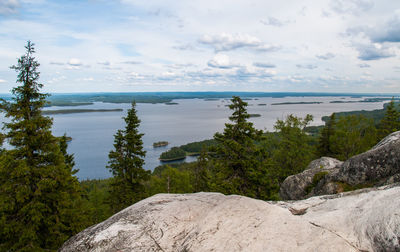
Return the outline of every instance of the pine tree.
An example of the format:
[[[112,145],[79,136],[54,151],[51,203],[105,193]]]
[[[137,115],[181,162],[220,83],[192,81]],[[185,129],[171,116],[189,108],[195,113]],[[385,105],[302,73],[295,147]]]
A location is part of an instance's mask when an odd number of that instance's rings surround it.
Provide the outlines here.
[[[216,148],[216,158],[214,168],[217,172],[215,185],[216,189],[226,194],[235,194],[244,195],[252,197],[260,197],[257,193],[259,184],[263,177],[263,172],[257,158],[258,150],[256,143],[260,138],[262,132],[254,128],[252,123],[246,120],[250,117],[246,110],[247,103],[242,101],[239,97],[234,96],[229,107],[233,112],[229,118],[232,123],[226,123],[225,128],[223,133],[215,133],[214,138],[218,144]]]
[[[330,157],[334,155],[331,145],[331,139],[330,139],[335,132],[335,126],[336,122],[335,113],[332,113],[332,114],[324,127],[321,132],[320,136],[318,140],[317,152],[318,156],[323,157],[321,156],[326,156]]]
[[[66,163],[66,145],[62,145],[59,138],[53,136],[51,132],[52,119],[42,116],[42,108],[45,103],[47,95],[39,92],[43,85],[39,83],[38,63],[33,56],[34,51],[34,44],[28,41],[25,54],[18,61],[18,65],[10,67],[18,73],[17,81],[20,85],[11,90],[14,96],[12,102],[2,101],[1,109],[12,122],[4,123],[5,136],[13,148],[4,151],[0,156],[0,251],[30,251],[55,250],[70,236],[80,230],[84,224],[79,216],[78,208],[80,197],[80,188],[77,178],[73,176],[72,166],[73,162]]]
[[[128,110],[128,115],[124,118],[126,125],[125,130],[118,130],[114,137],[114,150],[109,152],[109,158],[108,167],[114,176],[111,183],[110,200],[111,205],[114,211],[118,211],[146,197],[144,182],[148,180],[150,175],[150,172],[143,169],[145,153],[143,146],[142,137],[144,134],[139,133],[138,128],[140,124],[140,121],[136,114],[135,104],[133,101],[131,109]]]
[[[194,190],[195,192],[206,191],[208,190],[208,185],[207,181],[209,180],[208,167],[209,158],[207,153],[207,149],[203,146],[203,147],[198,158],[195,166],[194,167],[193,173],[194,177]]]
[[[391,102],[387,105],[385,115],[383,119],[381,120],[378,133],[379,138],[381,139],[393,132],[399,130],[400,130],[400,113],[396,110],[394,102],[394,98],[392,98]]]

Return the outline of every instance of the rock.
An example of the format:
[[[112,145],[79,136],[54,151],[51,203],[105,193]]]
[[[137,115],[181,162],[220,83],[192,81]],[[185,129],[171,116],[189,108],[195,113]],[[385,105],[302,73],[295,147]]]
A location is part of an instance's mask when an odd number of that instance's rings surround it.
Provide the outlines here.
[[[280,190],[280,195],[283,200],[294,200],[303,199],[311,196],[333,194],[357,188],[387,185],[391,183],[400,182],[400,130],[387,136],[370,150],[361,154],[354,156],[342,163],[335,159],[325,157],[312,161],[307,169],[301,173],[290,176],[282,183]],[[318,169],[318,164],[327,163],[325,169]],[[321,172],[328,172],[324,174]]]
[[[400,131],[397,131],[386,137],[369,151],[355,156],[344,162],[339,171],[332,180],[341,181],[350,185],[369,184],[367,183],[377,184],[382,181],[387,180],[388,178],[400,173]]]
[[[249,251],[400,251],[400,188],[398,185],[358,191],[329,196],[312,197],[306,200],[287,202],[266,202],[240,196],[227,196],[217,193],[201,193],[180,195],[168,194],[160,194],[137,203],[116,214],[107,220],[85,230],[68,240],[61,248],[60,252],[89,251]]]
[[[312,161],[305,170],[301,173],[294,175],[290,176],[281,184],[280,191],[280,195],[281,199],[286,200],[293,200],[304,199],[312,192],[312,188],[316,186],[312,184],[320,182],[315,179],[322,179],[324,175],[327,175],[334,172],[338,171],[340,166],[342,162],[336,159],[328,157],[322,157],[322,158]],[[316,178],[316,174],[319,174]]]

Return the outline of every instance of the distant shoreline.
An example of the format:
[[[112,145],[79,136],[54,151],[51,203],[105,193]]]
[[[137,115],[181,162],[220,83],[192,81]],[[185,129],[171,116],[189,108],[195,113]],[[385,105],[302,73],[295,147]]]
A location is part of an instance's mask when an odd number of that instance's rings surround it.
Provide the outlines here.
[[[296,105],[303,104],[301,105],[308,104],[321,104],[324,102],[283,102],[281,103],[273,103],[270,105]]]
[[[134,101],[137,103],[151,103],[155,104],[160,103],[170,103],[174,100],[179,99],[201,99],[209,101],[220,99],[229,99],[233,96],[240,96],[243,100],[260,98],[263,97],[278,98],[293,97],[347,97],[352,98],[375,97],[381,97],[385,100],[392,97],[398,98],[400,94],[357,93],[335,93],[313,92],[303,92],[299,93],[295,92],[238,92],[231,91],[227,92],[141,92],[119,93],[95,93],[71,93],[67,94],[63,93],[55,93],[48,97],[49,105],[52,106],[74,106],[89,105],[94,102],[115,103],[130,103]],[[12,96],[11,94],[0,94],[0,98],[4,98],[6,100],[10,100]]]
[[[80,113],[97,112],[116,112],[123,111],[123,109],[62,109],[60,110],[46,110],[42,111],[42,114],[45,115],[66,114]]]

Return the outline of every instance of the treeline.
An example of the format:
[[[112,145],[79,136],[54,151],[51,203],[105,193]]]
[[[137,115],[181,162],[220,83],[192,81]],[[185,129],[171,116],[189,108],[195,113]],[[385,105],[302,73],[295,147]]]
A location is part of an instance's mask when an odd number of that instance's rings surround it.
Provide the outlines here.
[[[383,109],[379,109],[370,111],[361,110],[359,111],[355,111],[341,112],[335,113],[337,118],[346,117],[351,115],[355,115],[357,116],[361,115],[365,117],[373,120],[375,124],[378,128],[381,121],[384,117],[387,110],[387,108],[392,103],[385,103]],[[395,98],[391,98],[393,99],[389,102],[393,102],[394,107],[398,107],[400,104],[400,102],[395,102]],[[321,120],[325,122],[329,121],[330,116],[323,116]]]
[[[203,148],[204,149],[208,149],[211,147],[216,145],[218,143],[213,139],[207,139],[209,140],[197,141],[199,142],[194,142],[179,146],[180,147],[174,147],[167,151],[162,153],[160,156],[160,160],[162,161],[175,160],[183,159],[184,158],[188,155],[199,155]]]
[[[109,153],[109,161],[107,167],[112,173],[112,178],[104,180],[89,180],[78,183],[73,155],[67,152],[67,137],[54,137],[51,132],[52,120],[41,113],[46,103],[47,95],[39,92],[43,85],[39,81],[38,63],[32,55],[35,51],[32,43],[28,42],[25,55],[20,58],[17,65],[12,67],[18,74],[17,81],[20,85],[12,90],[14,97],[10,100],[1,100],[0,108],[11,121],[4,124],[5,133],[0,133],[0,251],[55,251],[70,237],[85,228],[101,221],[124,208],[156,193],[186,193],[209,191],[242,195],[264,200],[277,200],[280,185],[286,177],[303,171],[311,160],[326,155],[344,159],[364,151],[372,146],[381,138],[392,132],[400,129],[399,114],[393,101],[388,105],[384,116],[378,124],[365,117],[352,115],[337,118],[333,113],[319,133],[311,134],[307,133],[307,127],[313,119],[311,115],[301,118],[291,115],[283,120],[277,120],[274,126],[275,132],[265,132],[255,129],[252,123],[248,121],[247,103],[235,95],[229,106],[232,113],[222,132],[215,134],[213,140],[182,146],[179,150],[183,152],[197,152],[201,148],[198,160],[192,163],[159,166],[152,172],[143,169],[145,153],[142,140],[143,134],[138,131],[140,123],[134,101],[124,118],[126,128],[118,130],[114,136],[114,147]],[[2,144],[6,139],[12,148],[2,148]]]

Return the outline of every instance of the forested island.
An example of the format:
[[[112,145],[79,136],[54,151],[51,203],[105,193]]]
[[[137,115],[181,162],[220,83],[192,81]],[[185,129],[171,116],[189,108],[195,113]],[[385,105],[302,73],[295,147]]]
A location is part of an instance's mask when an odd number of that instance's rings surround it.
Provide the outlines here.
[[[167,146],[169,143],[166,141],[161,141],[153,143],[153,147],[155,148]]]
[[[161,154],[159,159],[164,162],[180,160],[184,159],[187,156],[191,156],[200,155],[201,151],[204,149],[208,151],[211,147],[216,145],[217,144],[215,140],[213,139],[207,139],[209,140],[205,140],[196,142],[192,142],[178,147],[174,147],[171,149]]]
[[[370,94],[334,93],[286,92],[135,92],[133,93],[89,93],[63,94],[55,93],[50,96],[47,101],[46,106],[75,106],[90,105],[95,102],[116,103],[130,103],[134,101],[137,103],[168,103],[178,99],[194,99],[196,98],[206,100],[228,99],[234,96],[238,96],[244,99],[255,99],[263,97],[279,98],[292,97],[324,97],[339,96],[353,98],[358,98],[367,97],[359,102],[371,102],[388,101],[392,95],[388,94]],[[7,100],[11,98],[10,94],[0,94],[0,98]]]
[[[235,194],[266,201],[279,200],[281,185],[288,177],[304,171],[311,161],[321,157],[331,157],[343,161],[368,150],[382,139],[400,128],[400,108],[392,99],[382,110],[374,111],[381,116],[372,118],[356,112],[352,114],[334,113],[325,119],[325,123],[316,134],[308,134],[307,129],[314,117],[308,114],[303,118],[291,114],[276,121],[273,132],[259,130],[248,120],[247,103],[235,94],[230,101],[231,115],[222,132],[216,132],[212,139],[175,147],[161,155],[159,159],[170,160],[192,154],[199,154],[197,162],[158,166],[152,172],[143,168],[145,152],[139,127],[141,122],[137,115],[136,102],[132,102],[124,117],[125,126],[121,129],[115,129],[113,148],[109,151],[107,168],[112,174],[112,178],[100,180],[77,181],[74,154],[68,153],[68,136],[57,137],[52,134],[53,119],[45,116],[43,109],[47,102],[47,95],[40,92],[43,86],[39,81],[39,65],[34,56],[34,44],[28,41],[25,54],[19,58],[18,63],[10,68],[17,72],[17,87],[12,90],[14,99],[0,100],[0,110],[11,121],[4,124],[4,131],[0,132],[0,251],[57,251],[65,241],[78,232],[103,220],[133,204],[155,194],[166,193],[218,192],[227,195]],[[313,175],[311,187],[315,187],[327,175],[322,171]],[[341,182],[341,191],[355,188],[351,183]],[[5,141],[9,142],[9,148],[2,147]],[[130,101],[133,97],[121,95]],[[101,95],[104,99],[111,96]],[[310,191],[314,188],[305,188]]]
[[[47,115],[64,114],[80,113],[99,112],[119,112],[124,110],[122,109],[62,109],[60,110],[43,110],[42,113],[43,115]]]
[[[270,105],[291,105],[306,104],[320,104],[324,102],[283,102],[281,103],[273,103]]]

